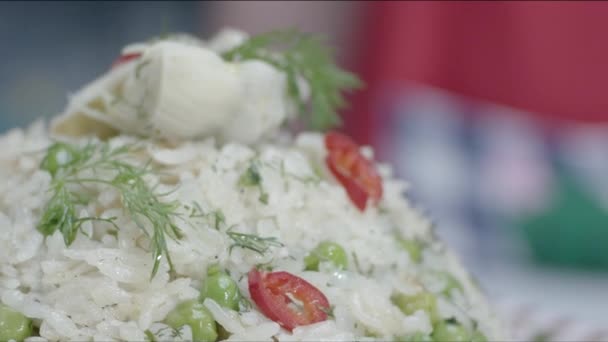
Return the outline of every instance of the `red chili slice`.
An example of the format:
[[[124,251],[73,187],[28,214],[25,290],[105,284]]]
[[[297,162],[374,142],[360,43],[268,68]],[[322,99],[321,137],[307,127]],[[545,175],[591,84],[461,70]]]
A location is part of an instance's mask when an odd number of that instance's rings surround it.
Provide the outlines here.
[[[344,150],[358,150],[359,146],[349,137],[336,131],[331,131],[325,134],[325,144],[327,149],[331,151]]]
[[[113,68],[119,65],[130,61],[139,58],[141,55],[141,53],[128,53],[130,54],[126,54],[122,55],[114,61],[111,67]]]
[[[327,299],[323,293],[311,284],[301,278],[286,272],[264,272],[254,268],[248,273],[248,279],[249,291],[252,299],[264,315],[281,325],[284,328],[290,331],[299,326],[307,325],[327,320],[327,314],[330,309],[330,305]]]
[[[382,180],[377,171],[374,164],[360,153],[359,147],[352,139],[347,136],[337,132],[328,132],[325,137],[325,144],[328,151],[328,155],[326,161],[328,167],[332,173],[345,189],[349,197],[356,207],[363,211],[365,210],[368,200],[375,204],[381,199],[383,191],[382,186]]]

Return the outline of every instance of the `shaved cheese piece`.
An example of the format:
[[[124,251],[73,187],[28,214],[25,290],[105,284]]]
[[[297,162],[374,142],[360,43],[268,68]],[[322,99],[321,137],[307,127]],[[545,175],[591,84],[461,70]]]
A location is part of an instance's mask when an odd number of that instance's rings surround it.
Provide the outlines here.
[[[273,135],[287,118],[295,114],[296,109],[288,94],[285,74],[265,62],[253,60],[230,62],[225,62],[219,54],[242,43],[249,36],[239,31],[227,29],[222,31],[207,44],[191,36],[177,35],[167,39],[129,45],[123,49],[123,54],[142,54],[138,58],[119,64],[75,94],[71,99],[64,113],[52,123],[52,133],[60,135],[80,136],[92,134],[104,138],[123,133],[176,141],[209,137],[215,137],[221,140],[251,144]],[[307,88],[302,86],[304,94]]]
[[[285,75],[266,63],[259,61],[246,61],[239,64],[239,73],[241,82],[241,94],[240,105],[235,116],[224,126],[223,135],[224,140],[245,143],[252,143],[276,131],[284,121],[289,108],[289,101],[287,97],[286,80]]]

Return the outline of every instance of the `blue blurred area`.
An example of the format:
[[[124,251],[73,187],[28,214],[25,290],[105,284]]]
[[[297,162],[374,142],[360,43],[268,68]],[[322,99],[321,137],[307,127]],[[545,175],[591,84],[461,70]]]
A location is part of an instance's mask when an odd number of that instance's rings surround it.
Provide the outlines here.
[[[605,175],[608,171],[608,127],[601,125],[570,125],[567,129],[549,130],[524,112],[511,108],[469,99],[431,87],[413,85],[393,100],[391,117],[382,126],[384,141],[379,152],[393,161],[398,173],[414,185],[409,193],[412,199],[426,207],[438,221],[438,232],[473,263],[480,261],[487,262],[493,257],[522,258],[526,256],[521,247],[527,245],[535,261],[562,266],[608,271],[608,261],[602,241],[608,240],[608,231],[604,228],[608,219],[608,182]]]
[[[386,99],[389,119],[380,124],[380,146],[378,153],[392,162],[397,173],[412,184],[408,196],[434,219],[438,235],[456,251],[492,297],[539,307],[601,327],[606,327],[605,312],[608,299],[605,293],[608,282],[608,257],[606,251],[608,212],[608,126],[572,124],[559,130],[551,130],[520,110],[468,98],[430,86],[411,84]]]
[[[150,38],[165,32],[183,31],[197,33],[204,29],[206,2],[176,2],[170,1],[138,2],[100,1],[83,2],[75,1],[45,2],[41,1],[21,2],[0,2],[0,40],[3,44],[0,51],[0,133],[14,126],[22,126],[42,116],[49,116],[58,113],[65,105],[68,94],[93,79],[110,66],[125,44]]]

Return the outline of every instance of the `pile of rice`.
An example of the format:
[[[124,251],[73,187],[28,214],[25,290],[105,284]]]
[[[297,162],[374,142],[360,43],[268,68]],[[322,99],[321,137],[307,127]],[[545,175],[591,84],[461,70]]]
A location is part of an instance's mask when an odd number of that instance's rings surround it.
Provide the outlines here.
[[[377,165],[383,180],[384,195],[379,205],[361,212],[351,202],[344,189],[325,168],[325,148],[322,134],[304,133],[297,136],[281,135],[270,141],[254,145],[230,143],[219,145],[213,139],[185,142],[171,146],[121,135],[107,141],[113,146],[136,142],[146,151],[131,160],[137,164],[151,158],[159,172],[149,176],[150,184],[161,182],[160,192],[169,192],[165,200],[177,200],[185,205],[198,203],[204,212],[221,211],[226,219],[218,228],[213,220],[175,221],[185,236],[178,242],[168,238],[169,250],[174,266],[172,273],[164,259],[156,276],[151,279],[152,257],[148,238],[124,212],[117,191],[102,187],[92,190],[97,194],[82,211],[81,216],[117,217],[118,231],[114,233],[110,223],[86,222],[71,247],[66,246],[59,231],[46,238],[35,229],[50,195],[51,174],[39,168],[45,149],[52,142],[44,123],[37,123],[25,130],[15,129],[0,137],[0,301],[32,319],[39,328],[39,337],[29,337],[27,341],[90,340],[99,341],[120,340],[143,341],[147,329],[162,339],[163,319],[178,303],[197,297],[208,266],[218,263],[237,281],[243,296],[249,298],[247,274],[256,264],[267,264],[305,279],[322,291],[334,307],[334,318],[288,332],[253,307],[241,312],[227,310],[210,299],[203,302],[215,319],[230,335],[229,340],[385,340],[418,332],[430,334],[433,328],[424,310],[405,316],[389,299],[395,291],[411,295],[424,289],[437,294],[439,313],[443,319],[453,318],[472,331],[475,327],[491,340],[504,339],[504,335],[479,289],[456,259],[434,236],[429,222],[410,207],[404,195],[405,183],[392,177],[389,166]],[[348,270],[304,271],[304,258],[320,241],[329,240],[339,243],[349,254]],[[232,242],[226,234],[227,229],[278,239],[284,247],[275,247],[263,255],[241,248],[228,249]],[[253,162],[257,163],[264,191],[268,194],[267,204],[259,201],[260,189],[239,187],[238,179]],[[415,263],[394,239],[396,231],[405,238],[420,239],[427,243],[421,263]],[[447,271],[459,280],[464,290],[454,292],[450,299],[440,295],[445,284],[430,275],[429,270]],[[92,138],[76,138],[73,143],[84,145]],[[372,150],[364,147],[361,152],[371,158]]]

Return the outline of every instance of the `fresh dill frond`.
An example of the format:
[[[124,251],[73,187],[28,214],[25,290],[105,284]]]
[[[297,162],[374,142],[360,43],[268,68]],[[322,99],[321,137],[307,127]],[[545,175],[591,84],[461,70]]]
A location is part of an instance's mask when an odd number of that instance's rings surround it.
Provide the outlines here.
[[[239,185],[242,186],[257,186],[261,185],[262,179],[257,166],[256,163],[252,163],[242,175],[240,176],[239,181]]]
[[[306,184],[316,184],[318,185],[321,181],[322,177],[318,176],[313,168],[313,174],[306,176],[300,176],[286,170],[285,164],[284,160],[280,160],[278,163],[274,162],[268,162],[262,163],[266,166],[275,170],[279,171],[284,184],[284,190],[287,191],[289,190],[289,179],[292,179],[301,183]]]
[[[205,213],[199,203],[193,200],[192,206],[184,205],[184,209],[189,210],[188,218],[193,219],[205,219],[212,222],[211,223],[216,230],[219,230],[221,225],[225,223],[226,218],[222,210],[219,209]]]
[[[144,333],[146,336],[146,340],[153,342],[159,341],[178,340],[183,340],[187,336],[186,331],[191,331],[191,327],[186,324],[178,328],[173,328],[168,326],[158,330],[154,333],[148,329]]]
[[[253,306],[250,300],[243,296],[242,295],[239,301],[239,311],[249,311]]]
[[[126,162],[124,157],[137,149],[132,145],[125,145],[118,147],[111,147],[106,143],[88,144],[82,147],[57,142],[50,147],[40,167],[51,172],[52,178],[50,189],[53,194],[45,208],[37,228],[45,236],[52,235],[57,229],[61,232],[67,246],[72,244],[83,222],[93,220],[106,221],[118,228],[114,223],[115,218],[103,218],[95,217],[77,218],[75,207],[85,205],[82,200],[81,192],[89,191],[86,186],[95,184],[114,188],[118,191],[126,212],[135,223],[150,239],[154,262],[152,272],[152,277],[156,274],[162,258],[166,257],[170,267],[172,267],[167,245],[167,236],[178,240],[181,236],[178,228],[172,220],[180,215],[176,212],[180,205],[178,202],[163,202],[159,199],[164,195],[156,193],[154,188],[145,181],[144,176],[151,172],[149,165],[136,166]],[[151,226],[152,232],[148,232],[147,226]]]
[[[268,237],[264,238],[253,234],[239,233],[238,232],[228,231],[227,234],[232,240],[233,242],[229,249],[230,253],[234,248],[238,247],[251,250],[256,252],[261,255],[263,255],[272,247],[281,247],[284,245],[274,237]]]
[[[361,266],[357,255],[356,252],[352,252],[351,254],[354,262],[355,268],[358,273],[369,277],[370,276],[371,276],[374,270],[374,265],[370,265],[372,266],[366,271],[363,270]]]
[[[357,254],[354,252],[351,253],[354,263],[355,267],[358,273],[362,274],[364,273],[360,266]]]
[[[255,265],[255,268],[261,271],[270,272],[274,271],[274,267],[271,260],[270,262],[264,263],[260,263]]]
[[[337,112],[346,103],[341,91],[359,88],[363,84],[355,75],[340,68],[336,65],[330,49],[319,36],[293,30],[273,31],[251,37],[241,44],[223,54],[224,58],[229,61],[242,60],[259,60],[268,63],[286,74],[288,94],[297,106],[301,115],[307,114],[310,126],[314,129],[326,129],[341,122]],[[298,78],[302,78],[307,84],[310,89],[310,103],[306,102],[303,95],[304,91],[298,83]]]
[[[268,193],[264,193],[266,192],[262,193],[261,193],[258,199],[259,199],[260,202],[264,204],[268,204],[269,198],[269,197]]]
[[[187,325],[185,325],[179,328],[173,329],[171,336],[172,339],[178,339],[183,340],[184,336],[184,332],[183,330],[187,329]]]
[[[214,210],[213,214],[215,221],[215,222],[214,226],[216,230],[219,230],[220,229],[220,225],[224,224],[226,221],[226,219],[224,213],[220,210],[219,209],[215,211]]]
[[[148,329],[144,331],[145,337],[145,341],[152,342],[157,342],[156,336]]]
[[[268,199],[269,195],[264,190],[262,183],[262,178],[258,168],[258,164],[254,161],[239,178],[238,185],[244,187],[258,187],[260,192],[259,201],[264,204],[268,204]]]

